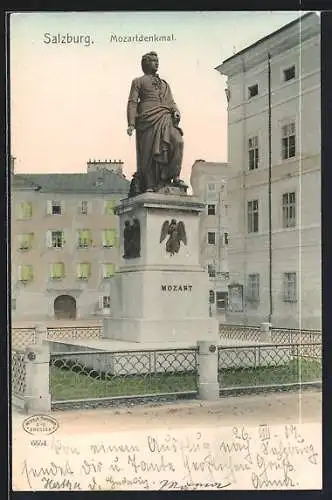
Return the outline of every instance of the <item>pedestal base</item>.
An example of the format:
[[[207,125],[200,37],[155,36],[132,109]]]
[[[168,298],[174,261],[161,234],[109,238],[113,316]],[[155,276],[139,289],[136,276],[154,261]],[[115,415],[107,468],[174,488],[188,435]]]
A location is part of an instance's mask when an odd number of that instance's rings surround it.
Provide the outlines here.
[[[208,319],[197,318],[170,320],[129,319],[123,318],[119,319],[113,318],[104,318],[103,323],[103,337],[109,339],[133,342],[187,342],[191,345],[195,344],[198,340],[210,340],[216,342],[218,338],[218,321],[214,318],[206,318]]]

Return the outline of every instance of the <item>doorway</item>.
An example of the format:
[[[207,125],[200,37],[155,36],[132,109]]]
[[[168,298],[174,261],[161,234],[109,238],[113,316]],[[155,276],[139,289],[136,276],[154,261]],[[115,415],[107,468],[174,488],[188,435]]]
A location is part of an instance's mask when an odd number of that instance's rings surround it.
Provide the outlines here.
[[[54,304],[54,313],[55,319],[76,319],[76,299],[69,295],[60,295],[55,299]]]

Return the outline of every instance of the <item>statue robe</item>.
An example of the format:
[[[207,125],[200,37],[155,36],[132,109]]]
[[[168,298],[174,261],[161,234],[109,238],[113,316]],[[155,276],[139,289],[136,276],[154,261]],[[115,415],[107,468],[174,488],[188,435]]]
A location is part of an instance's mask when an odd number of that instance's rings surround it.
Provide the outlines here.
[[[142,191],[155,188],[163,182],[173,178],[179,176],[181,168],[183,149],[182,131],[174,122],[173,113],[178,110],[173,98],[169,85],[157,75],[145,75],[133,80],[128,101],[127,112],[128,125],[134,125],[136,132],[137,169]]]

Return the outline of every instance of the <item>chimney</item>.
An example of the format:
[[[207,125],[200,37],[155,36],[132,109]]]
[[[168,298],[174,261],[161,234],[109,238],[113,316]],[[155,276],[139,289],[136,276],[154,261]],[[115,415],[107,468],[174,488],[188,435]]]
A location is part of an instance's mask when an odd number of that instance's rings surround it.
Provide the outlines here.
[[[123,162],[120,160],[109,160],[105,159],[104,161],[98,160],[92,160],[94,161],[89,160],[87,163],[87,173],[92,172],[101,171],[106,172],[104,171],[109,171],[114,172],[120,175],[122,175]]]

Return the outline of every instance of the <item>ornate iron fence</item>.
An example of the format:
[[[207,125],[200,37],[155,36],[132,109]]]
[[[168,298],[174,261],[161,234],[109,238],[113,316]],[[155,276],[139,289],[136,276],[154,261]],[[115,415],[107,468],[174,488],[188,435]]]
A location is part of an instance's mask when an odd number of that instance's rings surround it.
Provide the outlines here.
[[[51,340],[64,339],[97,339],[101,337],[101,325],[96,325],[94,326],[71,326],[51,327],[47,327],[47,339]]]
[[[292,329],[280,328],[271,328],[271,338],[273,342],[300,343],[322,343],[322,332],[319,330]]]
[[[322,332],[319,330],[293,329],[281,328],[273,328],[272,326],[270,333],[272,342],[277,343],[322,343]],[[220,324],[219,327],[220,339],[229,339],[252,342],[262,342],[262,338],[264,338],[263,342],[265,343],[265,333],[258,326],[254,326],[226,324]]]
[[[23,349],[29,345],[30,344],[35,344],[36,342],[36,331],[34,327],[30,327],[32,328],[12,328],[11,333],[12,350],[13,349]]]
[[[50,340],[65,339],[99,339],[101,336],[101,325],[94,325],[92,326],[71,326],[47,327],[45,330],[45,337]],[[23,349],[28,346],[37,343],[36,327],[16,328],[15,327],[11,329],[12,349]]]
[[[195,395],[197,391],[198,364],[197,359],[197,349],[176,349],[151,351],[147,350],[119,352],[109,351],[58,353],[52,353],[50,360],[50,388],[52,404],[94,401],[98,399],[109,400],[120,398],[137,398],[151,396],[161,398],[167,395]]]
[[[226,325],[220,324],[219,327],[220,338],[239,340],[244,341],[250,341],[257,342],[261,340],[262,336],[262,332],[260,327],[256,326],[234,325],[230,325],[232,324]]]
[[[11,357],[11,367],[12,375],[11,379],[12,385],[12,394],[17,397],[23,398],[25,390],[26,384],[26,373],[25,356],[25,352],[20,350],[12,350]]]
[[[278,389],[293,388],[299,385],[320,385],[322,378],[321,345],[317,343],[298,344],[292,343],[274,344],[250,346],[218,347],[218,375],[221,392],[227,394],[231,391],[240,392],[249,390]]]

